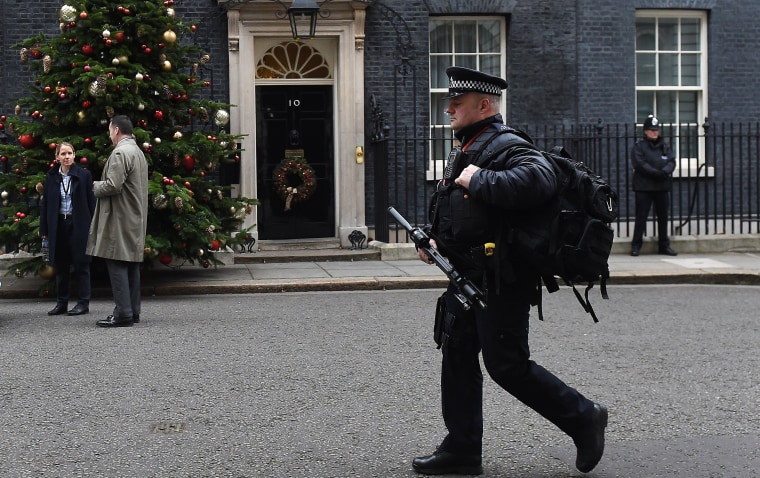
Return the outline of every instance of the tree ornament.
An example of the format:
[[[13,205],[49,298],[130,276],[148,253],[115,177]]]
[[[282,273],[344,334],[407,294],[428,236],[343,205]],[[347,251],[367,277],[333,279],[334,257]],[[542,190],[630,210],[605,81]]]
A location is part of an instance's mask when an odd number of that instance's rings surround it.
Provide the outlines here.
[[[76,20],[77,16],[77,11],[75,7],[68,5],[63,5],[60,9],[59,14],[59,18],[63,21],[68,23]]]
[[[56,272],[55,268],[51,263],[46,263],[38,272],[39,277],[46,280],[50,280],[55,278]]]
[[[166,195],[162,194],[156,194],[153,198],[152,204],[155,209],[160,210],[166,209],[168,205],[168,198]]]
[[[199,59],[199,63],[202,65],[204,65],[210,61],[210,55],[208,54],[202,54]]]
[[[50,73],[51,68],[52,64],[52,60],[50,56],[51,55],[45,55],[42,60],[43,66],[43,72],[46,74]]]
[[[181,197],[177,196],[176,198],[175,196],[174,202],[175,206],[180,212],[183,211],[184,205],[184,203]]]
[[[177,41],[177,37],[176,33],[172,30],[171,29],[164,32],[162,37],[166,43],[170,43],[171,44]]]
[[[214,118],[214,123],[219,127],[223,127],[228,124],[230,116],[228,112],[222,109],[216,111]]]
[[[9,195],[8,191],[4,190],[0,193],[0,198],[4,199],[8,199]]]
[[[26,48],[21,48],[20,53],[20,59],[22,63],[27,63],[29,59],[29,50]]]
[[[35,144],[35,139],[33,135],[29,134],[24,134],[19,137],[19,143],[23,148],[28,149],[33,148]]]
[[[191,155],[187,155],[184,157],[183,164],[183,168],[188,172],[190,172],[194,170],[195,166],[195,158]]]
[[[175,15],[175,10],[172,8],[167,8],[167,10],[166,12],[169,17],[174,17]]]

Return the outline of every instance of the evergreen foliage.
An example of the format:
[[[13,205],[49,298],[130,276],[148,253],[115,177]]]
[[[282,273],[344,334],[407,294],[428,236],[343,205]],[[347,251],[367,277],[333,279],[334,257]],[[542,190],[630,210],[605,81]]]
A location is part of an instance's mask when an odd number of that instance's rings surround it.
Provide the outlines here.
[[[29,96],[18,100],[14,116],[0,117],[0,131],[8,141],[0,142],[0,244],[31,253],[40,251],[38,206],[45,174],[53,166],[55,145],[63,140],[74,144],[78,164],[92,172],[94,181],[100,179],[102,167],[112,148],[108,133],[109,118],[122,113],[133,120],[135,140],[141,145],[150,166],[150,211],[145,253],[146,266],[173,258],[207,266],[221,263],[212,252],[244,242],[248,232],[240,228],[245,217],[259,201],[247,198],[231,198],[229,188],[218,186],[219,166],[240,161],[239,138],[226,132],[230,105],[208,98],[209,81],[203,79],[204,67],[212,58],[194,42],[198,24],[185,22],[175,15],[174,0],[144,0],[122,4],[109,0],[70,0],[59,8],[60,34],[52,39],[38,34],[13,46],[19,49],[20,61],[29,64],[34,75]],[[36,272],[44,265],[40,257],[19,265],[22,272]]]

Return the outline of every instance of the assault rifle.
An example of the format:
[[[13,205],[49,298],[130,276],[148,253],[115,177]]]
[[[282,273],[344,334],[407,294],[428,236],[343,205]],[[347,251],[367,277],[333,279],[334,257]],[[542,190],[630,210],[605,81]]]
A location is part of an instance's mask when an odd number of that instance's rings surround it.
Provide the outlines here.
[[[418,250],[423,250],[427,255],[446,275],[458,291],[455,296],[465,310],[469,310],[474,303],[484,310],[487,308],[482,291],[466,277],[462,275],[449,263],[447,259],[440,254],[437,249],[430,244],[431,238],[422,230],[418,227],[413,228],[407,220],[397,211],[393,207],[389,207],[388,212],[401,226],[405,228]]]

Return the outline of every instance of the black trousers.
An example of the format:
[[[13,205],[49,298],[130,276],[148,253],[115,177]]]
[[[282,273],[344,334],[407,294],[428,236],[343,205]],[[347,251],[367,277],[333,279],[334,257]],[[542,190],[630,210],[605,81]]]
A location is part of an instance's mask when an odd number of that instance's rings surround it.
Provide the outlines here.
[[[67,304],[70,298],[71,280],[71,270],[72,264],[74,269],[74,275],[77,279],[78,289],[78,304],[88,306],[91,296],[91,287],[90,262],[72,262],[73,257],[71,239],[73,232],[73,223],[70,215],[66,218],[60,214],[56,233],[55,258],[57,297],[57,304]]]
[[[660,248],[668,247],[670,243],[668,235],[668,229],[669,191],[637,191],[635,194],[635,223],[633,237],[631,243],[632,248],[640,248],[643,242],[643,235],[645,231],[649,213],[653,204],[657,221],[658,237],[658,243]]]
[[[502,286],[501,295],[489,295],[487,311],[483,311],[476,306],[466,313],[453,296],[455,288],[450,284],[447,294],[447,309],[456,317],[445,327],[449,337],[442,349],[443,356],[441,385],[443,418],[449,433],[438,449],[455,453],[480,454],[482,450],[483,423],[482,400],[483,377],[480,366],[479,353],[482,349],[483,362],[490,377],[507,392],[554,424],[571,437],[576,437],[589,423],[594,403],[531,359],[528,342],[530,298],[534,290],[532,286]]]

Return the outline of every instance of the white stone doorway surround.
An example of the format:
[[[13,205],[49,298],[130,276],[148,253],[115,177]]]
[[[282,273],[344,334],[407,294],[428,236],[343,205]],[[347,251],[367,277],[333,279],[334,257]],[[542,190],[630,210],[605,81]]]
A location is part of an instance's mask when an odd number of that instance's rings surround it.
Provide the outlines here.
[[[271,0],[231,1],[218,0],[228,9],[229,83],[230,87],[230,125],[231,133],[244,135],[242,146],[239,194],[248,197],[257,197],[256,130],[255,86],[267,85],[330,84],[334,89],[335,215],[336,228],[334,235],[343,247],[352,247],[349,237],[355,230],[367,236],[365,213],[364,128],[364,23],[366,3],[359,1],[335,0],[324,5],[330,12],[329,18],[318,18],[316,37],[305,41],[326,59],[330,71],[329,78],[257,78],[256,66],[266,52],[276,45],[293,40],[288,19],[279,18],[275,13],[283,10],[281,5]],[[258,215],[256,209],[246,220],[245,227],[257,224]],[[254,227],[253,236],[258,242],[258,231]]]

